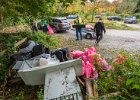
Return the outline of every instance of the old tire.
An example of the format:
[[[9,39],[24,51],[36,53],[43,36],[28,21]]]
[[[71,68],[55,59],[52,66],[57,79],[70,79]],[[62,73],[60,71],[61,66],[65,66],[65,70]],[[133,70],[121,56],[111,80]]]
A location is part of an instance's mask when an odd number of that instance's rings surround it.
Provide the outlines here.
[[[85,37],[87,39],[93,39],[92,34],[88,33],[87,33]]]

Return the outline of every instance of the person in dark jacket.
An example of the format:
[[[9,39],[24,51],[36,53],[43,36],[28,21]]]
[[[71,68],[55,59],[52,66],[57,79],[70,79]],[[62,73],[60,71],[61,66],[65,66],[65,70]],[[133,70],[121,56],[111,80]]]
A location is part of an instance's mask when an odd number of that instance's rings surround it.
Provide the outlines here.
[[[33,33],[38,32],[38,31],[35,20],[32,20],[31,25],[31,29]]]
[[[99,42],[102,40],[103,36],[103,30],[105,34],[106,32],[104,25],[104,22],[103,24],[101,17],[97,23],[96,23],[94,27],[94,31],[96,34],[96,43],[95,41],[96,45],[99,45]]]

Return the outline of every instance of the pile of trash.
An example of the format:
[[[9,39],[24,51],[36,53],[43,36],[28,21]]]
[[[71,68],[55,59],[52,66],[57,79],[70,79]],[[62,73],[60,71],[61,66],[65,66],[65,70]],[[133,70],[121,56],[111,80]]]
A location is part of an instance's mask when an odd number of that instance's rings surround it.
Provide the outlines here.
[[[46,64],[47,64],[50,59],[53,58],[53,59],[56,58],[61,62],[69,60],[68,59],[69,53],[67,48],[61,48],[53,50],[48,49],[50,48],[45,48],[45,46],[41,44],[38,44],[31,40],[26,41],[28,42],[23,43],[20,47],[20,48],[19,52],[16,53],[11,56],[11,58],[14,64],[15,63],[18,61],[21,61],[28,60],[37,56],[40,56],[36,58],[40,59],[38,61],[39,65]]]
[[[11,56],[11,59],[13,59],[14,65],[12,69],[15,70],[17,70],[17,72],[19,76],[24,82],[27,85],[39,85],[44,84],[44,100],[56,99],[63,98],[69,98],[67,100],[70,98],[73,98],[73,100],[77,100],[77,98],[80,100],[82,100],[80,87],[78,82],[76,78],[76,76],[81,76],[82,72],[82,63],[81,59],[69,59],[69,52],[67,48],[61,48],[50,50],[49,48],[45,48],[42,44],[36,44],[34,41],[30,40],[29,41],[22,45],[20,48],[19,52],[16,53]],[[57,83],[57,88],[56,86]]]

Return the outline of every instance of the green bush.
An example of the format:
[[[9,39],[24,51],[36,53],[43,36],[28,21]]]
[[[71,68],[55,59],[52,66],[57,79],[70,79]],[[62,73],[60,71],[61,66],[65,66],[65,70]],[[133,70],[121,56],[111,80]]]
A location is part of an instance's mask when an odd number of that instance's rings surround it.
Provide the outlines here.
[[[44,93],[42,89],[41,90],[37,92],[37,94],[38,100],[44,100]]]
[[[140,99],[139,94],[140,96],[140,62],[139,64],[140,59],[140,55],[138,54],[136,54],[134,55],[124,51],[121,51],[120,54],[125,56],[126,58],[126,62],[125,62],[121,64],[113,64],[114,70],[115,71],[110,72],[109,77],[107,77],[107,73],[105,73],[101,74],[101,75],[97,82],[98,82],[98,88],[100,95],[103,95],[108,94],[114,92],[118,92],[118,90],[121,94],[118,96],[112,98],[111,96],[112,99],[108,98],[107,100],[138,100]]]
[[[42,32],[40,32],[33,34],[31,37],[31,39],[35,41],[35,42],[39,44],[43,44],[45,47],[50,48],[56,47],[58,43],[57,40],[57,39],[50,35],[48,35]]]
[[[14,46],[16,42],[17,42],[22,39],[26,37],[29,39],[31,39],[35,41],[35,42],[39,44],[43,44],[46,47],[51,48],[55,48],[57,45],[58,44],[57,39],[52,36],[46,34],[42,32],[40,32],[33,34],[30,32],[21,32],[23,33],[12,34],[14,35],[9,34],[5,35],[1,35],[0,41],[3,45],[3,50],[4,48],[6,50],[6,54],[1,54],[1,50],[0,53],[0,59],[1,57],[0,62],[0,81],[4,80],[5,74],[6,73],[9,66],[10,58],[9,60],[9,55],[10,55],[17,51],[18,50],[18,46],[17,48]]]
[[[137,19],[140,19],[140,13],[137,13],[133,15],[136,16]]]

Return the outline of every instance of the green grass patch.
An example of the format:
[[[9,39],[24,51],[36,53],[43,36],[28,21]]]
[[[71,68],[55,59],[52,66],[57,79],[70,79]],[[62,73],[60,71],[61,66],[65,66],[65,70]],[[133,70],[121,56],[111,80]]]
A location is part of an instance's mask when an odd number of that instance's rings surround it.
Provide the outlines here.
[[[123,30],[137,30],[137,29],[126,25],[122,23],[112,22],[105,22],[105,27],[109,29]]]
[[[115,22],[109,21],[104,21],[104,24],[107,29],[111,29],[122,30],[137,30],[137,28],[131,27],[126,25],[122,23]],[[94,21],[92,22],[87,23],[90,24],[94,26],[97,21]]]

